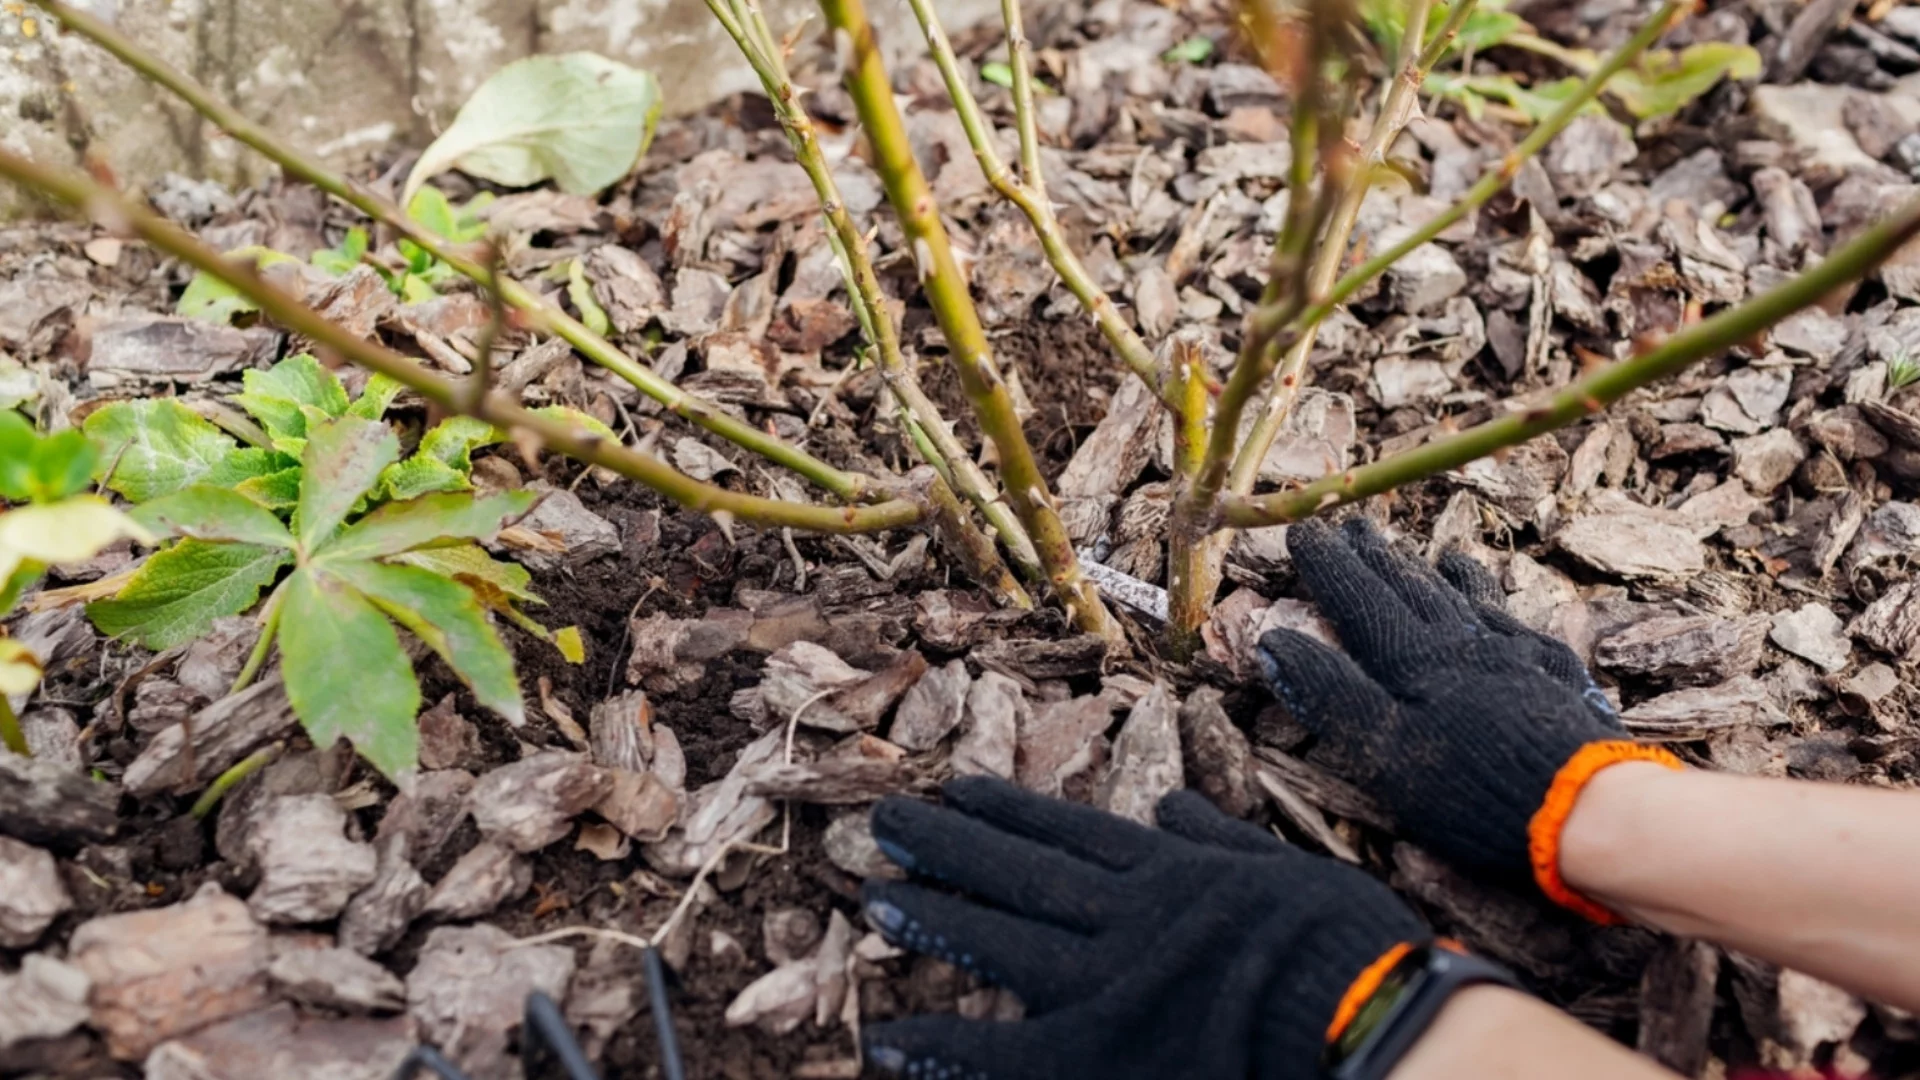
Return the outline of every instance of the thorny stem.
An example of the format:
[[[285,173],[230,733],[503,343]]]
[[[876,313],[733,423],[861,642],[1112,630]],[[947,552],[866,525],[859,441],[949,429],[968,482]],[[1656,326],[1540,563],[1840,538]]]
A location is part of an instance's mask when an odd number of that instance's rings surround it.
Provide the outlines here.
[[[224,771],[215,778],[195,801],[190,810],[191,815],[198,820],[204,820],[234,787],[276,759],[284,748],[284,743],[274,743],[255,752]]]
[[[287,173],[316,186],[394,230],[476,283],[484,279],[485,269],[458,246],[413,222],[397,204],[332,170],[233,109],[191,77],[169,65],[103,21],[58,0],[30,0],[72,30],[94,42],[151,81],[169,90],[222,130],[280,165]],[[503,276],[498,287],[504,301],[567,342],[588,359],[619,376],[681,418],[799,474],[844,501],[885,499],[885,486],[863,474],[844,471],[720,409],[717,405],[679,388],[525,286]]]
[[[9,751],[22,757],[32,757],[31,751],[10,702],[4,694],[0,694],[0,743]]]
[[[1008,20],[1009,62],[1014,75],[1016,118],[1022,145],[1022,178],[1014,176],[993,145],[993,129],[978,104],[930,0],[909,0],[975,157],[991,186],[1026,215],[1048,259],[1063,283],[1093,318],[1109,345],[1166,406],[1177,411],[1180,397],[1171,380],[1164,376],[1149,345],[1129,325],[1110,296],[1095,281],[1066,238],[1046,192],[1040,164],[1037,115],[1033,107],[1032,79],[1026,40],[1021,30],[1018,0],[1001,0]]]
[[[466,407],[470,409],[477,406],[489,393],[492,376],[493,351],[506,324],[506,305],[500,289],[502,274],[502,254],[499,245],[489,242],[486,246],[486,258],[483,264],[484,273],[480,281],[488,303],[489,318],[476,344],[476,351],[471,372],[467,378]]]
[[[1606,82],[1645,52],[1688,9],[1688,0],[1668,0],[1638,31],[1591,74],[1578,89],[1504,158],[1499,168],[1482,177],[1459,201],[1412,232],[1409,236],[1342,277],[1337,273],[1347,250],[1348,235],[1329,236],[1322,249],[1322,266],[1316,268],[1315,294],[1321,298],[1299,314],[1296,324],[1305,328],[1294,342],[1260,419],[1236,461],[1229,489],[1235,496],[1251,492],[1262,461],[1280,431],[1304,383],[1302,376],[1319,324],[1342,302],[1419,246],[1429,241],[1489,200],[1510,183],[1522,165],[1562,131],[1602,90]],[[1444,53],[1444,45],[1438,41],[1422,55],[1421,78]],[[1356,185],[1366,183],[1370,170],[1357,175]]]
[[[282,607],[283,589],[276,589],[270,597],[261,624],[260,634],[242,668],[228,692],[228,697],[239,693],[249,687],[262,668],[277,635]]]
[[[1196,628],[1205,621],[1211,593],[1204,585],[1210,562],[1210,540],[1202,529],[1172,528],[1168,540],[1168,625],[1175,648],[1189,655],[1198,649]],[[1207,416],[1209,402],[1204,361],[1198,350],[1179,342],[1174,349],[1175,378],[1182,395],[1182,412],[1175,426],[1175,470],[1180,490],[1190,490],[1204,465],[1208,443]]]
[[[964,278],[955,258],[931,190],[914,155],[862,0],[821,0],[828,21],[850,50],[845,79],[873,151],[874,163],[911,247],[924,291],[947,340],[953,365],[980,425],[998,452],[1007,498],[1031,537],[1048,579],[1066,607],[1070,620],[1082,630],[1116,640],[1120,634],[1093,584],[1082,573],[1070,539],[1022,429],[1009,392],[998,370]]]
[[[1418,92],[1428,70],[1421,66],[1429,52],[1420,46],[1432,0],[1414,0],[1397,54],[1402,66],[1391,82],[1360,157],[1341,187],[1339,200],[1321,236],[1318,254],[1307,277],[1304,298],[1310,303],[1332,285],[1345,258],[1361,206],[1390,148],[1417,111]],[[1271,349],[1288,348],[1261,413],[1236,457],[1226,484],[1236,494],[1251,490],[1263,461],[1304,383],[1303,369],[1317,331],[1318,319],[1307,320],[1296,307],[1270,327],[1260,345],[1272,363]],[[1283,347],[1280,328],[1289,322],[1303,328],[1295,339]]]
[[[1332,506],[1374,495],[1459,466],[1584,418],[1633,391],[1737,345],[1753,341],[1769,327],[1858,280],[1920,234],[1920,199],[1915,200],[1829,255],[1820,265],[1761,295],[1680,332],[1638,356],[1610,365],[1554,394],[1545,405],[1518,411],[1364,467],[1324,477],[1300,490],[1258,497],[1236,496],[1225,500],[1221,518],[1230,526],[1244,528],[1283,524],[1303,518]]]
[[[996,531],[1016,565],[1031,580],[1042,579],[1042,571],[1027,532],[986,475],[960,443],[936,405],[924,391],[900,347],[899,336],[862,235],[847,209],[819,143],[811,118],[802,106],[777,46],[768,46],[772,36],[756,0],[733,0],[734,12],[719,0],[708,0],[708,5],[755,70],[787,134],[797,161],[812,181],[829,229],[828,235],[847,283],[849,298],[867,339],[876,350],[885,384],[903,412],[911,417],[917,448],[947,483],[967,497]],[[1031,601],[1016,582],[1003,581],[1004,569],[979,579],[988,584],[1001,581],[1000,592],[1015,606],[1031,607]],[[956,535],[952,544],[978,557],[981,545]],[[936,515],[936,519],[954,525],[952,516]]]
[[[1228,474],[1245,409],[1269,379],[1277,358],[1273,336],[1305,304],[1308,294],[1307,256],[1329,209],[1324,191],[1317,197],[1311,187],[1312,166],[1321,154],[1320,138],[1341,139],[1342,116],[1321,114],[1326,110],[1325,66],[1336,34],[1342,31],[1331,3],[1310,5],[1307,41],[1292,118],[1288,213],[1274,248],[1268,280],[1235,363],[1215,409],[1211,432],[1181,483],[1171,525],[1174,558],[1169,575],[1169,637],[1176,656],[1189,656],[1200,647],[1199,631],[1219,585],[1228,537],[1211,537],[1213,509]],[[1327,190],[1335,184],[1342,148],[1336,144],[1327,154]],[[1423,19],[1428,0],[1415,0],[1416,13]]]
[[[439,376],[382,345],[356,337],[264,280],[250,267],[230,262],[177,227],[81,175],[50,169],[0,149],[0,177],[84,211],[104,225],[131,231],[156,249],[225,282],[258,305],[265,315],[347,360],[401,382],[448,412],[461,412],[521,435],[589,464],[606,467],[648,487],[688,509],[765,526],[838,534],[870,532],[919,524],[926,514],[918,502],[900,498],[866,506],[828,507],[790,502],[739,493],[689,477],[657,458],[557,420],[538,415],[494,394],[466,411],[460,385]]]

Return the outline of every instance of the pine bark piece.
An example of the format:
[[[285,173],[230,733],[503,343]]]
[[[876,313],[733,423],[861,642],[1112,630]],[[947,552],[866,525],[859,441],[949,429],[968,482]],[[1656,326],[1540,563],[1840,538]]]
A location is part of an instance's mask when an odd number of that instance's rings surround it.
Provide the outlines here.
[[[283,947],[268,966],[268,977],[276,992],[292,1001],[306,1005],[358,1014],[399,1012],[405,1005],[405,988],[401,980],[384,967],[351,950],[337,947],[293,947]]]
[[[22,958],[18,972],[0,975],[0,1051],[30,1039],[53,1039],[66,1035],[87,1021],[91,1012],[88,1001],[92,981],[81,968],[42,953],[31,953]]]
[[[242,692],[210,704],[186,722],[162,731],[128,767],[122,782],[133,795],[147,796],[168,792],[182,794],[197,790],[257,749],[294,730],[298,723],[279,676],[274,674]]]
[[[86,840],[102,840],[113,836],[117,828],[119,792],[111,785],[45,760],[0,753],[0,833],[37,845],[70,845]]]
[[[78,926],[69,941],[70,960],[93,981],[91,1024],[105,1036],[109,1053],[119,1060],[139,1061],[163,1041],[229,1017],[259,1009],[270,1002],[265,970],[272,954],[267,932],[241,901],[209,884],[188,901],[162,908],[100,917]]]
[[[1642,977],[1639,1013],[1640,1021],[1637,1049],[1682,1076],[1701,1076],[1709,1051],[1708,1042],[1716,999],[1715,988],[1720,968],[1719,951],[1705,942],[1667,938]]]
[[[264,1077],[305,1077],[328,1080],[378,1080],[392,1075],[416,1044],[403,1018],[330,1017],[306,1015],[284,1004],[221,1022],[159,1046],[145,1062],[146,1080],[257,1080]]]
[[[373,882],[377,875],[377,856],[371,844],[349,840],[343,835],[347,814],[330,795],[280,796],[261,807],[248,839],[248,848],[260,870],[260,881],[247,903],[255,917],[266,923],[293,924],[319,922],[338,917],[354,894]]]
[[[1634,624],[1597,642],[1594,655],[1596,665],[1606,670],[1649,679],[1674,686],[1697,686],[1722,682],[1734,676],[1749,674],[1761,664],[1767,630],[1765,618],[1726,619],[1708,616],[1656,616]]]
[[[491,841],[482,841],[459,859],[433,888],[420,913],[455,921],[473,919],[490,914],[504,904],[525,894],[532,884],[532,865],[530,860],[507,846]]]
[[[1206,797],[1222,812],[1231,817],[1245,818],[1251,815],[1258,801],[1252,786],[1252,751],[1246,735],[1234,725],[1222,706],[1222,693],[1215,688],[1207,687],[1193,691],[1179,709],[1179,734],[1186,762],[1186,784]]]
[[[47,851],[0,836],[0,948],[24,948],[32,946],[53,920],[73,906],[72,899],[61,877],[54,858]]]
[[[653,773],[610,768],[602,770],[611,782],[607,793],[592,808],[625,836],[647,844],[663,839],[678,817],[680,802],[679,792]]]
[[[377,955],[396,945],[427,901],[431,888],[409,859],[410,842],[406,834],[396,833],[376,838],[377,866],[375,880],[351,899],[345,909],[339,924],[338,939],[342,946],[362,955]]]
[[[970,658],[979,667],[1033,682],[1068,678],[1099,673],[1106,657],[1107,643],[1097,635],[1080,634],[1060,640],[1019,640],[999,639],[987,642],[975,650]]]
[[[972,681],[963,660],[955,659],[942,667],[929,670],[902,696],[893,722],[888,731],[889,741],[910,751],[930,751],[958,727],[964,717],[966,700]]]
[[[438,927],[431,932],[407,981],[408,1016],[416,1023],[422,1040],[435,1045],[474,1080],[508,1080],[519,1075],[517,1060],[506,1052],[510,1036],[521,1024],[527,996],[536,989],[562,1001],[576,966],[572,947],[564,945],[521,946],[513,936],[495,926],[479,925],[470,927]]]
[[[784,732],[776,727],[746,747],[726,777],[706,785],[689,795],[679,823],[662,842],[645,845],[643,852],[654,869],[672,876],[692,875],[724,846],[757,831],[775,818],[775,810],[770,800],[747,793],[748,775],[759,765],[780,759],[784,748]]]
[[[483,835],[520,853],[532,853],[562,839],[571,831],[573,819],[599,802],[612,787],[612,780],[583,754],[551,751],[537,754],[498,769],[477,780],[466,803]]]
[[[1640,703],[1626,710],[1621,718],[1628,730],[1640,738],[1655,741],[1691,741],[1743,728],[1785,723],[1788,719],[1769,685],[1748,674],[1715,685],[1677,690]]]
[[[1020,733],[1015,761],[1015,781],[1021,786],[1044,795],[1059,796],[1067,780],[1085,771],[1095,763],[1094,743],[1112,722],[1111,710],[1106,700],[1094,695],[1037,705]]]
[[[1096,803],[1108,811],[1152,828],[1156,825],[1156,809],[1162,797],[1184,786],[1184,771],[1177,703],[1165,685],[1157,681],[1148,695],[1135,704],[1113,742],[1112,751],[1097,792]]]
[[[916,770],[893,761],[850,759],[827,759],[815,762],[785,764],[772,760],[745,772],[749,795],[824,805],[848,805],[872,802],[889,795],[930,789]]]
[[[849,664],[829,649],[809,641],[797,641],[775,652],[767,660],[759,692],[770,721],[783,725],[789,722],[841,734],[873,729],[892,706],[926,671],[926,661],[916,652],[905,652],[881,672],[871,673]]]
[[[995,671],[982,673],[968,691],[964,729],[956,743],[950,760],[956,775],[990,775],[1010,780],[1014,777],[1020,731],[1031,722],[1032,711],[1021,685],[1011,677]]]

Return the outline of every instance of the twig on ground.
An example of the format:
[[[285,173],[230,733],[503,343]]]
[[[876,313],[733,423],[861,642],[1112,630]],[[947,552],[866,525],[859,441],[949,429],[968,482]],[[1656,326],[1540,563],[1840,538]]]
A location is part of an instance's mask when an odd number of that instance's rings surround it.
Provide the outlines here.
[[[382,345],[357,337],[263,280],[253,268],[227,260],[182,230],[87,178],[74,173],[52,170],[0,149],[0,177],[85,212],[104,225],[133,233],[160,251],[224,281],[256,304],[264,315],[343,358],[401,382],[445,410],[467,414],[505,429],[525,433],[547,446],[589,464],[603,466],[640,483],[683,506],[727,520],[737,519],[768,527],[789,526],[824,533],[868,532],[920,524],[926,515],[922,504],[903,497],[872,505],[837,507],[801,504],[740,493],[687,476],[661,460],[572,425],[534,413],[497,395],[489,395],[470,410],[462,409],[462,388]]]

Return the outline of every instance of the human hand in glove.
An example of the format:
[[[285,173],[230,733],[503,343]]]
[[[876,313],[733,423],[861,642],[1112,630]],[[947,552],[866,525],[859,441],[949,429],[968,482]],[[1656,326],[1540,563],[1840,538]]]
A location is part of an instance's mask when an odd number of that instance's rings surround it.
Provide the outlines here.
[[[1471,556],[1449,551],[1438,570],[1394,552],[1365,519],[1353,519],[1338,531],[1311,520],[1290,527],[1286,542],[1302,582],[1346,648],[1346,656],[1295,630],[1272,630],[1258,642],[1258,657],[1272,690],[1298,720],[1330,746],[1350,774],[1390,811],[1401,834],[1464,867],[1509,877],[1530,876],[1551,899],[1600,923],[1619,921],[1612,912],[1569,887],[1562,876],[1560,836],[1577,798],[1592,776],[1616,762],[1645,761],[1681,768],[1670,752],[1633,742],[1581,662],[1564,643],[1529,629],[1507,613],[1499,586]]]
[[[1018,1023],[930,1015],[867,1027],[863,1041],[871,1064],[913,1077],[1061,1080],[1068,1078],[1306,1078],[1318,1075],[1322,1051],[1403,952],[1430,937],[1418,918],[1386,887],[1355,868],[1290,847],[1251,825],[1227,818],[1195,793],[1174,793],[1159,804],[1157,830],[1097,810],[1042,797],[990,778],[964,778],[946,784],[942,808],[899,797],[882,801],[873,814],[873,832],[883,852],[917,879],[915,883],[868,882],[864,891],[866,919],[893,944],[944,959],[1018,995],[1027,1011]]]

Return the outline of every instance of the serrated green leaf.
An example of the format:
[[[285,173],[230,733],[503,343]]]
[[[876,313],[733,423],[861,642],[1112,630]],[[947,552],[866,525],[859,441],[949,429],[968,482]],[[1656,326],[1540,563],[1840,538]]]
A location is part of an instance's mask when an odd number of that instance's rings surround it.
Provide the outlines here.
[[[235,485],[234,490],[256,503],[272,511],[291,510],[297,506],[300,492],[303,470],[297,466],[249,478]]]
[[[250,370],[243,373],[244,392],[231,399],[263,425],[269,435],[275,439],[305,438],[314,418],[331,419],[345,414],[349,407],[348,397],[338,377],[308,353],[287,358],[266,371]]]
[[[420,690],[393,625],[368,599],[342,579],[319,568],[304,568],[291,575],[283,587],[278,643],[288,698],[315,745],[324,749],[346,736],[360,754],[391,780],[409,773],[417,766]]]
[[[207,541],[253,544],[293,549],[293,536],[273,513],[237,490],[207,485],[195,485],[140,506],[131,514],[136,522],[151,531],[172,536],[185,536]]]
[[[235,487],[251,479],[270,475],[291,468],[298,469],[298,460],[272,450],[252,447],[243,447],[231,453],[196,482],[203,484],[224,487]]]
[[[471,417],[458,416],[447,419],[428,431],[422,438],[418,451],[420,455],[436,459],[464,473],[471,469],[471,454],[473,450],[504,441],[505,436],[500,430],[485,422]]]
[[[515,603],[545,603],[530,591],[531,574],[518,564],[495,559],[477,545],[462,544],[452,546],[418,549],[395,556],[391,561],[416,566],[459,581],[473,589],[483,602],[497,609],[510,607]]]
[[[415,567],[362,561],[328,564],[326,569],[359,590],[386,614],[433,648],[473,691],[478,702],[517,726],[525,722],[524,709],[511,657],[474,593],[458,582]]]
[[[303,551],[314,552],[329,540],[354,507],[375,483],[384,469],[398,458],[399,446],[397,437],[383,422],[346,416],[310,433],[302,463],[304,472],[296,515],[296,533]]]
[[[105,486],[131,501],[142,502],[176,491],[206,477],[239,447],[233,439],[175,399],[151,399],[108,404],[87,417],[82,428],[99,450],[101,468],[112,468],[112,475],[104,478]]]
[[[612,332],[611,320],[604,308],[597,301],[580,259],[576,258],[569,262],[568,296],[579,313],[582,324],[597,335],[604,337]]]
[[[348,409],[348,414],[366,419],[381,419],[393,402],[406,389],[406,385],[384,374],[374,373],[369,379],[361,394]]]
[[[118,596],[89,605],[86,611],[97,627],[110,636],[132,640],[158,652],[206,635],[215,619],[247,611],[293,557],[286,549],[245,544],[215,543],[186,539],[149,557]]]
[[[539,498],[531,491],[515,491],[484,497],[463,493],[429,495],[414,500],[385,504],[347,528],[313,554],[314,559],[322,561],[375,559],[458,540],[484,539],[497,533],[507,521],[525,514]]]
[[[592,194],[624,178],[644,154],[661,112],[661,88],[653,74],[589,53],[530,56],[501,68],[480,87],[438,139],[425,151],[409,176],[404,193],[409,204],[426,180],[452,167],[510,187],[528,187],[550,178],[569,194]]]
[[[314,252],[310,260],[313,265],[335,276],[340,276],[350,272],[358,266],[369,247],[368,234],[364,228],[355,225],[347,231],[340,245],[334,248]]]
[[[407,500],[434,493],[467,491],[471,486],[466,476],[452,467],[436,459],[416,454],[407,460],[388,467],[380,476],[380,489],[386,498],[393,500]]]

